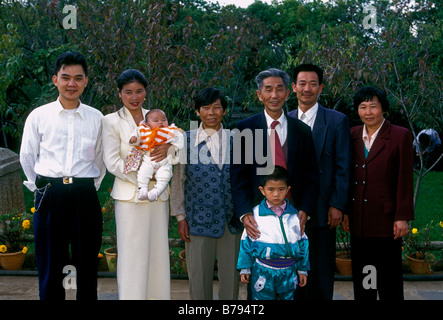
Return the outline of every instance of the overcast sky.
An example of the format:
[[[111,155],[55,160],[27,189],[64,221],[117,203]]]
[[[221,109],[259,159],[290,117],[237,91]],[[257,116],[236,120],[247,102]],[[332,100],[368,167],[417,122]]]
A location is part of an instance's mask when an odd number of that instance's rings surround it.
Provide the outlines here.
[[[239,7],[247,8],[245,7],[247,7],[255,1],[256,0],[205,0],[208,2],[212,2],[216,3],[217,2],[222,6],[230,4],[233,4]],[[260,0],[263,2],[271,3],[271,0]]]

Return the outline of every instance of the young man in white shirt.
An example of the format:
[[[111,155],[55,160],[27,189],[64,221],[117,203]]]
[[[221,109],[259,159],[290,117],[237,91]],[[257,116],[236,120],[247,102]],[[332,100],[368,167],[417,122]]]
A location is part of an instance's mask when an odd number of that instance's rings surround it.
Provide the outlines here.
[[[73,265],[76,271],[77,299],[97,299],[97,256],[101,247],[102,227],[101,207],[96,193],[106,171],[102,159],[100,120],[102,116],[101,112],[89,106],[82,104],[79,98],[88,84],[87,65],[85,58],[77,52],[65,52],[56,59],[54,74],[52,79],[59,92],[59,96],[56,101],[37,108],[30,113],[25,123],[20,154],[20,161],[27,179],[24,183],[30,191],[35,191],[35,208],[34,223],[36,260],[39,273],[39,294],[41,300],[59,300],[65,298],[64,277],[64,267]]]

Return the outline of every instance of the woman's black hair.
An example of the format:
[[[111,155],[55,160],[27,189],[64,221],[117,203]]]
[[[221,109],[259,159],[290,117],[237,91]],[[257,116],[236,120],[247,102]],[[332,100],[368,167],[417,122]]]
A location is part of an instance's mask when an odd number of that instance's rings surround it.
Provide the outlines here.
[[[353,99],[354,103],[354,107],[358,112],[358,108],[361,103],[365,101],[369,101],[373,100],[374,96],[375,98],[376,96],[381,104],[383,112],[387,112],[389,109],[389,102],[387,98],[387,95],[385,91],[375,87],[367,86],[362,88],[355,94]]]
[[[217,101],[219,98],[222,105],[224,111],[227,107],[227,102],[223,94],[220,89],[213,88],[209,87],[211,88],[207,88],[200,91],[195,99],[195,108],[198,112],[202,106],[205,106],[210,105]]]
[[[123,71],[117,79],[117,86],[120,92],[125,85],[130,83],[137,82],[141,84],[145,88],[147,87],[148,83],[146,77],[140,71],[133,69],[130,69]]]

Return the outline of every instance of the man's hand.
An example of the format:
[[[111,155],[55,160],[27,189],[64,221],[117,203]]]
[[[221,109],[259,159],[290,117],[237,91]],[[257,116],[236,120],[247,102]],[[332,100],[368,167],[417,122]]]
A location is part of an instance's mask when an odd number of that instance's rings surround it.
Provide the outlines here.
[[[252,213],[248,213],[243,217],[242,222],[247,232],[248,236],[255,240],[259,238],[260,237],[260,233],[258,229],[257,228],[258,226],[254,218],[253,217]]]
[[[340,210],[333,207],[330,207],[328,211],[328,224],[330,229],[332,229],[336,227],[341,223],[343,218],[343,214]]]
[[[298,216],[298,217],[300,221],[300,229],[301,235],[302,237],[305,231],[305,227],[308,217],[307,213],[303,211],[299,211]]]
[[[189,229],[188,224],[186,220],[180,220],[182,221],[178,222],[178,230],[181,240],[188,242],[190,241],[189,234]]]

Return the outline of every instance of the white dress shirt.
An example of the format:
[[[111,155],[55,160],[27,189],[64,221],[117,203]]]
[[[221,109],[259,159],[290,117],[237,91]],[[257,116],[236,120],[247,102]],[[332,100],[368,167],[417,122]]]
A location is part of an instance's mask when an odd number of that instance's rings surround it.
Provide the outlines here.
[[[27,179],[24,183],[27,188],[32,191],[36,190],[35,181],[36,175],[55,178],[62,177],[95,178],[95,185],[98,189],[106,171],[102,157],[101,128],[100,123],[103,116],[101,112],[91,107],[81,103],[76,110],[65,110],[58,99],[53,102],[37,108],[30,113],[25,123],[20,152],[20,161]]]
[[[303,112],[299,107],[298,110],[298,118],[306,124],[310,126],[312,131],[316,118],[317,113],[318,109],[318,103],[317,103],[307,111],[304,114]]]
[[[275,128],[276,131],[278,135],[280,142],[282,146],[285,144],[287,136],[287,130],[288,132],[287,125],[287,120],[283,111],[280,117],[280,118],[276,120],[280,122],[279,123]],[[270,137],[271,133],[271,125],[273,121],[276,121],[268,115],[266,111],[264,111],[264,114],[266,119],[268,131],[268,134]]]
[[[366,125],[364,125],[363,129],[362,138],[366,148],[368,152],[369,152],[379,132],[385,121],[385,119],[384,119],[381,125],[371,137],[369,137],[369,135],[367,131]]]

